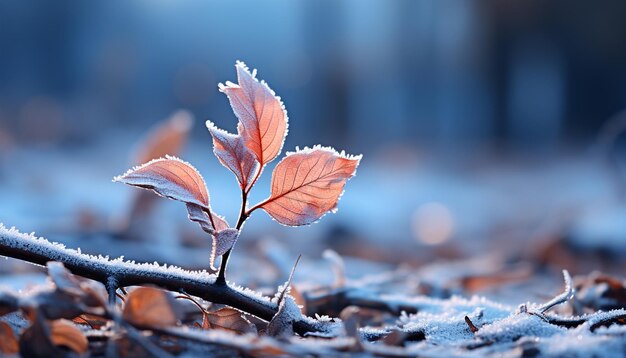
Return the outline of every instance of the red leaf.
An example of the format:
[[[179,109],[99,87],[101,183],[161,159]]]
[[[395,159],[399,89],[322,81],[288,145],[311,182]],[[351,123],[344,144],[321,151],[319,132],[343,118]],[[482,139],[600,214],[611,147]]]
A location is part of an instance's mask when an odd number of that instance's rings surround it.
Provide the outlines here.
[[[221,163],[227,168],[234,173],[242,189],[246,189],[252,179],[259,169],[259,165],[254,154],[246,146],[243,139],[240,135],[231,134],[218,128],[211,122],[207,120],[206,125],[213,138],[214,149],[214,153]]]
[[[307,148],[303,150],[288,154],[276,167],[272,176],[272,184],[270,197],[258,205],[281,224],[292,226],[306,225],[315,222],[327,212],[335,209],[347,180],[353,176],[362,156],[348,156],[338,153],[333,149],[316,146],[312,149]]]
[[[228,223],[222,218],[212,213],[209,205],[209,197],[204,180],[198,171],[191,165],[175,157],[166,156],[166,158],[157,159],[130,170],[122,176],[115,177],[114,180],[130,185],[152,190],[162,196],[187,203],[188,216],[190,220],[198,223],[204,231],[214,236],[214,243],[218,238],[218,233],[228,228]]]
[[[238,84],[227,82],[219,85],[219,90],[228,96],[232,108],[239,121],[238,130],[245,144],[255,155],[259,163],[263,166],[277,157],[282,148],[287,131],[287,114],[282,102],[268,86],[264,81],[259,82],[255,77],[256,71],[250,72],[243,62],[237,62],[236,66],[238,77]]]
[[[154,160],[130,170],[123,175],[114,178],[113,182],[121,182],[130,185],[152,190],[162,196],[187,203],[195,204],[207,209],[209,208],[209,198],[205,183],[199,172],[191,165],[175,157],[168,156]]]

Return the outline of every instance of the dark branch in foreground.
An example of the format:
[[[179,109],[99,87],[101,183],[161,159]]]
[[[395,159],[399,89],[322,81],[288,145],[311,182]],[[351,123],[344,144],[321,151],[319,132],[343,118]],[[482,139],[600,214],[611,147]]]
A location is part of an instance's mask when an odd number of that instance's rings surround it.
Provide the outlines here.
[[[115,288],[138,285],[155,285],[171,291],[184,292],[204,299],[210,302],[227,305],[267,321],[271,320],[277,312],[278,306],[268,298],[249,290],[241,289],[225,283],[216,283],[216,276],[205,271],[190,271],[171,266],[130,262],[119,259],[112,260],[107,257],[86,255],[76,250],[66,248],[62,245],[50,242],[44,239],[20,233],[14,229],[7,229],[0,223],[0,255],[17,259],[43,266],[50,261],[59,261],[74,274],[103,283],[111,293],[111,284],[115,282]],[[317,321],[311,318],[302,316],[294,322],[294,331],[302,335],[309,333],[330,333],[338,323]]]

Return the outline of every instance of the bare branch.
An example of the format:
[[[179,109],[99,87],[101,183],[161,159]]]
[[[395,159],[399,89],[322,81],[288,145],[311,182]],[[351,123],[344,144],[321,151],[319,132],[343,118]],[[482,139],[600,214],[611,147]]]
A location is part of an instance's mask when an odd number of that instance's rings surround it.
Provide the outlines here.
[[[63,263],[66,268],[76,275],[95,280],[109,286],[115,281],[116,288],[137,285],[155,285],[171,291],[184,292],[204,299],[211,302],[228,305],[269,322],[277,311],[279,307],[268,298],[250,290],[240,288],[227,284],[216,284],[216,276],[205,271],[191,271],[172,266],[124,261],[123,258],[111,259],[107,257],[83,254],[79,250],[67,249],[64,245],[50,242],[45,239],[21,233],[15,229],[8,229],[0,223],[0,255],[18,259],[44,267],[48,261],[57,261]],[[321,322],[302,315],[294,324],[294,331],[303,335],[308,332],[333,332],[337,322]]]

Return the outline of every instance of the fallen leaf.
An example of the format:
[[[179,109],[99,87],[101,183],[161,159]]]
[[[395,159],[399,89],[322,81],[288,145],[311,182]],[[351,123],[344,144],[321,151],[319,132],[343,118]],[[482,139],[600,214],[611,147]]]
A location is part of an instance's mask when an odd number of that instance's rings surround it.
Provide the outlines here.
[[[0,290],[0,317],[6,314],[16,311],[19,307],[18,303],[18,299],[15,295],[8,291]]]
[[[71,320],[76,324],[87,324],[90,328],[95,329],[99,329],[105,325],[108,321],[102,317],[88,314],[83,314]]]
[[[287,133],[287,114],[282,102],[264,81],[259,82],[256,78],[256,71],[250,72],[243,62],[237,62],[236,67],[238,78],[238,84],[227,82],[219,85],[219,90],[228,96],[232,108],[239,121],[238,130],[246,146],[253,152],[261,166],[263,166],[277,157],[281,150]]]
[[[28,315],[31,322],[31,326],[24,330],[19,339],[19,354],[24,357],[59,358],[68,356],[67,351],[60,347],[65,347],[82,356],[88,349],[88,342],[84,334],[69,321],[63,320],[57,320],[50,322],[46,321],[40,313],[32,309]]]
[[[48,302],[40,302],[48,305],[59,306],[63,294],[70,296],[70,300],[74,302],[73,306],[83,305],[85,306],[80,308],[102,308],[106,306],[105,294],[104,287],[98,282],[82,278],[74,275],[65,267],[62,262],[51,261],[46,264],[48,275],[55,285],[59,292],[55,293],[53,299],[48,299]]]
[[[254,154],[246,146],[243,139],[240,135],[231,134],[218,128],[211,122],[207,120],[206,125],[213,138],[214,153],[221,163],[223,165],[235,174],[242,190],[246,190],[255,176],[259,169],[259,165]]]
[[[81,355],[87,353],[89,346],[88,341],[84,334],[70,321],[61,319],[50,322],[50,341],[56,346],[64,346]]]
[[[21,307],[23,310],[27,307],[31,308],[33,312],[27,315],[32,321],[35,311],[47,319],[54,320],[64,318],[71,319],[83,313],[86,307],[82,303],[81,297],[71,295],[59,290],[52,291],[44,291],[25,300]]]
[[[53,358],[66,356],[65,355],[62,350],[55,346],[51,341],[49,334],[49,327],[45,320],[38,316],[34,310],[28,319],[32,321],[32,325],[23,331],[19,339],[19,352],[22,357],[39,357],[44,358],[53,357]]]
[[[80,286],[80,282],[67,270],[61,262],[51,261],[46,264],[48,275],[58,289],[65,293],[69,294],[73,296],[80,296],[84,295],[84,293]]]
[[[138,287],[127,294],[122,317],[127,321],[135,325],[142,327],[156,327],[161,328],[175,325],[177,322],[174,299],[165,291],[150,287]]]
[[[217,328],[244,334],[247,333],[257,333],[256,327],[243,316],[240,311],[226,307],[213,312],[209,312],[204,315],[204,320],[202,326],[204,328]]]
[[[311,224],[321,218],[326,212],[334,210],[342,193],[347,180],[353,176],[362,156],[348,156],[342,153],[337,153],[334,149],[317,146],[312,149],[307,148],[288,154],[276,167],[272,175],[271,196],[258,205],[277,221],[283,225],[296,226]]]
[[[14,333],[12,329],[6,322],[0,321],[0,352],[4,355],[10,355],[17,354],[19,350],[18,342]]]

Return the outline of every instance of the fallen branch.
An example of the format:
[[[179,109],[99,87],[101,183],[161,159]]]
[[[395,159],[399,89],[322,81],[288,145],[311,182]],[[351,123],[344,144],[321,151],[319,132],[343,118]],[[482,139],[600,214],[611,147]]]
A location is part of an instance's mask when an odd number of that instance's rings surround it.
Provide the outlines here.
[[[118,288],[139,285],[155,285],[171,291],[188,293],[214,303],[225,304],[269,322],[278,310],[277,303],[251,290],[224,283],[216,283],[216,275],[203,271],[191,271],[173,266],[125,261],[121,258],[113,259],[107,257],[82,254],[80,250],[68,249],[64,245],[50,242],[45,239],[22,233],[13,228],[9,229],[0,224],[0,255],[17,259],[43,266],[50,261],[59,261],[74,274],[103,283],[111,295]],[[294,331],[302,335],[311,332],[332,334],[338,323],[329,321],[322,322],[303,316],[294,321]]]

